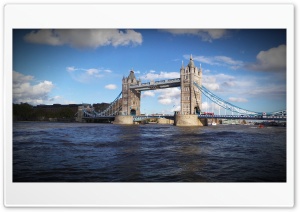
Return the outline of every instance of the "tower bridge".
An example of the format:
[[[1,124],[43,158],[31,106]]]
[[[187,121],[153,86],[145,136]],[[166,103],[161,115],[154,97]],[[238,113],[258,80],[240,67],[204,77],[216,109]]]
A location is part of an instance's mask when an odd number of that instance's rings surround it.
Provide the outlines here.
[[[122,82],[122,91],[108,107],[104,111],[98,112],[90,108],[79,108],[78,113],[78,119],[105,119],[114,120],[114,123],[121,124],[133,124],[134,121],[142,119],[140,111],[141,111],[140,105],[141,95],[141,91],[179,87],[181,88],[180,112],[178,111],[171,117],[168,116],[164,118],[174,119],[174,124],[178,126],[202,126],[207,125],[207,119],[211,117],[212,114],[202,114],[202,94],[209,98],[210,100],[226,110],[236,113],[240,115],[213,115],[213,118],[219,118],[230,119],[234,118],[245,119],[282,120],[286,120],[286,110],[266,113],[250,111],[236,106],[222,99],[214,94],[202,85],[202,67],[195,67],[192,55],[188,64],[185,68],[183,62],[180,71],[180,78],[162,80],[158,81],[153,80],[149,82],[143,83],[135,77],[133,69],[130,73],[128,77],[123,77]]]

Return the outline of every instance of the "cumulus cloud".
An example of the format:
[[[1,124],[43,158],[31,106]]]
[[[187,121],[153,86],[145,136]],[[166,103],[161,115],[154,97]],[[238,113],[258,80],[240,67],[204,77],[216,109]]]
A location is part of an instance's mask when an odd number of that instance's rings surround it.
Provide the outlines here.
[[[152,80],[167,79],[180,78],[180,73],[178,72],[163,72],[157,73],[153,70],[150,70],[149,73],[147,73],[139,77],[143,80]]]
[[[231,97],[230,96],[228,100],[231,102],[248,102],[248,100],[244,98]]]
[[[114,84],[109,84],[105,86],[106,89],[113,90],[117,88],[118,87]]]
[[[203,86],[204,86],[208,89],[212,91],[214,91],[219,90],[220,86],[219,85],[216,81],[216,77],[212,76],[209,76],[203,75],[203,83],[202,81]]]
[[[106,29],[43,29],[32,31],[25,36],[24,40],[31,43],[51,45],[53,46],[68,45],[72,47],[79,48],[96,48],[109,45],[115,46],[138,45],[142,44],[142,34],[132,30],[128,30]]]
[[[156,94],[152,91],[144,91],[142,94],[142,98],[147,97],[154,97],[155,95]]]
[[[231,87],[235,87],[237,84],[235,77],[230,75],[223,74],[221,73],[222,74],[212,75],[203,75],[203,80],[202,84],[208,89],[212,91],[216,91],[223,90],[223,91]]]
[[[209,102],[204,101],[206,102],[202,102],[201,107],[202,111],[208,111],[208,110],[210,107],[208,103]]]
[[[256,57],[257,61],[255,63],[249,64],[246,67],[249,69],[261,71],[282,71],[286,69],[286,45],[278,45],[280,46],[276,47],[270,49],[266,51],[260,51]]]
[[[218,83],[206,83],[204,82],[202,83],[204,87],[205,86],[208,90],[212,91],[216,91],[220,89],[220,87]]]
[[[168,32],[174,35],[192,35],[200,37],[203,41],[205,41],[212,42],[213,40],[220,39],[228,35],[228,30],[222,29],[164,29],[166,30],[161,30],[167,32]]]
[[[166,105],[178,105],[180,104],[180,100],[181,90],[179,88],[175,87],[176,88],[170,88],[159,90],[154,90],[156,91],[154,92],[159,94],[158,98],[158,102],[161,104]]]
[[[24,75],[18,72],[14,71],[13,72],[13,102],[16,103],[21,103],[19,102],[28,103],[34,105],[47,103],[52,100],[49,96],[49,94],[54,87],[53,83],[51,81],[47,81],[47,80],[34,84],[34,77],[29,75]]]

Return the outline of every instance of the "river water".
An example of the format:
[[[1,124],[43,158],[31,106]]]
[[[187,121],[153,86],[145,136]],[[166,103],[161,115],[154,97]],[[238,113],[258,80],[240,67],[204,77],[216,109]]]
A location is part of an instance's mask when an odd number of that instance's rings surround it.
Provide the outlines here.
[[[171,125],[163,125],[153,124],[125,126],[121,125],[90,123],[64,123],[42,122],[14,122],[13,127],[13,182],[20,182],[286,182],[286,127],[271,127],[259,128],[247,125],[222,125],[202,127],[179,127]]]

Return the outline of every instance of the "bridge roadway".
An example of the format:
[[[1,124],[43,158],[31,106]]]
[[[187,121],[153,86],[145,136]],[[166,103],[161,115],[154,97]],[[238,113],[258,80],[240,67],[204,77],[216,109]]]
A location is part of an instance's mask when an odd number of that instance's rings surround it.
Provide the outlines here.
[[[180,87],[180,78],[174,78],[176,79],[172,79],[157,81],[152,81],[145,83],[141,83],[137,85],[130,85],[130,89],[134,89],[140,91],[151,90],[156,89],[160,89],[176,87]]]
[[[227,119],[236,119],[255,120],[271,120],[282,121],[286,121],[286,116],[257,116],[239,115],[198,115],[199,118],[208,118]],[[174,120],[174,115],[158,115],[156,116],[135,116],[133,117],[134,121],[140,121],[145,119],[154,118],[163,118],[170,119]],[[111,120],[114,119],[115,116],[96,116],[94,117],[83,117],[83,119],[107,119]]]
[[[236,119],[255,120],[271,120],[286,121],[286,117],[284,116],[258,116],[240,115],[198,115],[198,118],[208,118],[227,119]],[[174,121],[174,116],[172,115],[164,115],[160,116],[134,116],[134,120],[140,120],[148,118],[162,118],[173,119]]]

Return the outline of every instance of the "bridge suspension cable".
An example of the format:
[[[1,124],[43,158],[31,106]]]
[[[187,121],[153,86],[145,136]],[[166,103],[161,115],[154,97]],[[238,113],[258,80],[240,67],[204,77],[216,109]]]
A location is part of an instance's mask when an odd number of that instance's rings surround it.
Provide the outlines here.
[[[116,97],[114,101],[110,103],[108,107],[104,110],[100,112],[96,112],[95,110],[91,111],[84,110],[84,115],[88,117],[95,117],[110,116],[114,116],[118,114],[121,110],[122,108],[122,104],[119,104],[119,101],[122,95],[122,92],[120,92],[120,94]]]
[[[222,107],[227,110],[241,114],[254,115],[259,115],[263,114],[260,112],[248,111],[250,110],[243,109],[232,104],[220,98],[211,92],[206,88],[202,85],[203,86],[198,85],[195,81],[194,84],[206,97],[207,97],[212,101]]]

